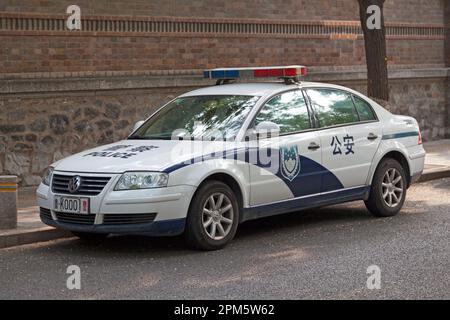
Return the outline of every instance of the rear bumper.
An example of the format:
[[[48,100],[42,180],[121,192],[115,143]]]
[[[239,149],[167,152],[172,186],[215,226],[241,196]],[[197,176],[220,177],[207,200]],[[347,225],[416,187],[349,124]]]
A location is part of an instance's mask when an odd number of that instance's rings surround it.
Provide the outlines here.
[[[185,225],[185,218],[166,220],[154,221],[149,223],[113,225],[105,225],[99,224],[85,225],[61,222],[41,215],[41,221],[47,225],[71,231],[91,233],[116,234],[133,234],[140,235],[163,236],[175,236],[183,233]]]
[[[419,180],[422,175],[422,171],[421,171],[419,172],[418,172],[412,175],[411,177],[410,184],[416,183],[418,180],[419,182]]]
[[[423,147],[423,145],[418,145],[408,148],[408,160],[410,172],[410,185],[418,181],[420,178],[424,169],[425,159],[426,153]]]

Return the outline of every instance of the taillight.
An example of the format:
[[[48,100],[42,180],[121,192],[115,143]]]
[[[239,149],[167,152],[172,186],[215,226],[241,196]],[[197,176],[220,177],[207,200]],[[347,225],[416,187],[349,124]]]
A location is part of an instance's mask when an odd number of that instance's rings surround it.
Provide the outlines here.
[[[422,138],[421,131],[419,128],[418,135],[418,144],[421,145],[422,143]]]

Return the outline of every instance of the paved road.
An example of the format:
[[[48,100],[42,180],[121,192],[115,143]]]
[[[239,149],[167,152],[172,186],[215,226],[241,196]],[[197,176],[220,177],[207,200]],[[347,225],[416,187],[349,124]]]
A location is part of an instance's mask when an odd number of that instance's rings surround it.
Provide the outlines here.
[[[194,252],[186,249],[182,238],[114,237],[101,244],[88,246],[75,238],[0,250],[0,298],[82,298],[185,299],[227,298],[242,299],[298,298],[341,299],[366,298],[427,298],[450,299],[450,179],[443,179],[413,186],[409,191],[406,204],[401,214],[392,218],[376,219],[371,217],[360,202],[319,209],[246,223],[242,225],[234,242],[224,250],[213,252]],[[66,285],[66,267],[76,263],[81,269],[81,290],[67,290]],[[367,267],[374,264],[381,268],[381,290],[366,289]]]

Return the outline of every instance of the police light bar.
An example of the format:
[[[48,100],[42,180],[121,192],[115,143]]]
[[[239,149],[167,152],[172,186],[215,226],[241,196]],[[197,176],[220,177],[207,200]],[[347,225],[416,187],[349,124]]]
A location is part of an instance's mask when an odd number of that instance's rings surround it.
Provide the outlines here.
[[[306,76],[307,70],[305,66],[293,65],[291,66],[261,67],[251,68],[221,68],[206,70],[204,72],[204,78],[213,79],[227,79],[250,78],[268,78],[272,77],[279,78],[297,78],[300,76]]]

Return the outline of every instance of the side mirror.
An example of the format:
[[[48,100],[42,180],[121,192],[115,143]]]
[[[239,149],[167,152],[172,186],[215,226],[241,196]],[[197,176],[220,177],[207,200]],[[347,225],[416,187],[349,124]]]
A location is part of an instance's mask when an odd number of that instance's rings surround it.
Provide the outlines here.
[[[260,122],[255,128],[257,139],[261,138],[278,136],[280,132],[280,128],[279,125],[273,122],[269,121],[262,121],[264,122]]]
[[[136,122],[131,132],[132,133],[136,131],[137,129],[143,125],[145,121],[141,120],[141,121]]]

